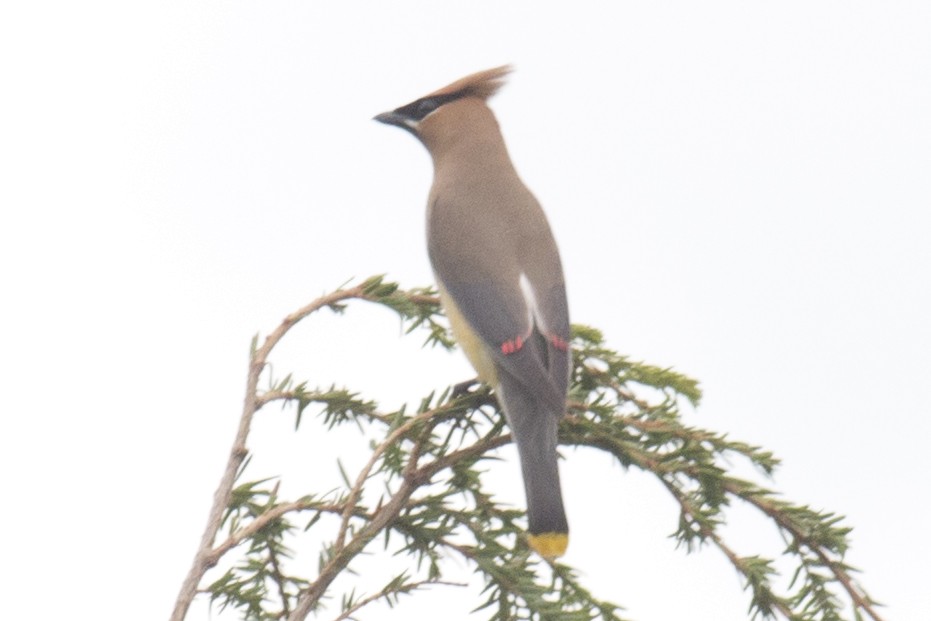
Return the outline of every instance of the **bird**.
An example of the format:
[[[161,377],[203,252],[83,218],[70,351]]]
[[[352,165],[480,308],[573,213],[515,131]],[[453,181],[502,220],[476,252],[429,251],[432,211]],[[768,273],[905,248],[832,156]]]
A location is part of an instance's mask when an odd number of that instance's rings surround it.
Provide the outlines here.
[[[492,386],[518,450],[526,497],[529,546],[544,559],[562,557],[568,545],[568,526],[559,479],[557,446],[559,421],[565,413],[571,362],[568,303],[561,259],[552,231],[540,204],[516,173],[495,115],[486,102],[501,88],[512,68],[507,65],[471,74],[401,107],[374,116],[374,120],[409,131],[426,147],[433,161],[434,174],[427,204],[427,247],[442,305],[456,339],[483,382]]]

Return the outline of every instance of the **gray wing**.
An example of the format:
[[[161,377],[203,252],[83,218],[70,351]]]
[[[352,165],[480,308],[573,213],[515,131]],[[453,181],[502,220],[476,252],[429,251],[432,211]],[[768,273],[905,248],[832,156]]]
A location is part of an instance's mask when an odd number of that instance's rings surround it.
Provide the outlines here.
[[[428,247],[435,272],[469,324],[489,347],[498,367],[561,412],[564,408],[570,366],[568,309],[561,265],[556,244],[542,211],[528,192],[529,201],[521,218],[487,217],[480,227],[464,212],[433,206],[431,224],[428,228]]]

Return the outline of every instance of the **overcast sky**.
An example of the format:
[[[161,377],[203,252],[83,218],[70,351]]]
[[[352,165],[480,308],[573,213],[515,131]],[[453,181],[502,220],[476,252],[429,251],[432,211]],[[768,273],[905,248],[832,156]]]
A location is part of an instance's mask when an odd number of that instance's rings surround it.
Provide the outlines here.
[[[11,618],[104,618],[165,619],[194,553],[239,418],[250,338],[273,329],[284,315],[348,279],[384,273],[410,287],[432,284],[424,243],[424,204],[431,177],[430,160],[415,139],[370,118],[479,69],[513,62],[517,71],[493,102],[518,170],[547,210],[563,255],[573,320],[603,329],[610,346],[643,361],[675,368],[701,380],[706,399],[687,421],[771,449],[785,461],[771,485],[788,499],[845,514],[854,530],[848,559],[891,620],[920,619],[930,609],[927,522],[931,288],[931,4],[924,2],[441,3],[403,2],[155,2],[7,3],[0,11],[0,279],[6,347],[0,361],[5,399],[2,445],[5,615]],[[690,557],[673,548],[676,510],[656,483],[581,451],[566,451],[562,468],[573,537],[566,561],[578,567],[596,595],[624,604],[631,619],[744,619],[748,598],[728,561],[712,549]],[[295,331],[274,366],[319,385],[345,384],[392,407],[471,376],[463,357],[420,348],[421,336],[401,338],[396,320],[386,311],[358,306],[341,319],[323,316]],[[289,457],[255,466],[296,470],[328,482],[336,473],[322,427],[309,426],[295,439],[290,418],[271,408],[258,423],[254,447]],[[432,618],[441,602],[446,618],[465,618],[474,601],[438,589],[383,618]],[[773,531],[746,512],[734,511],[734,536],[743,555],[779,548]],[[506,449],[496,488],[516,505],[524,503],[514,453]],[[203,606],[190,619],[210,619]]]

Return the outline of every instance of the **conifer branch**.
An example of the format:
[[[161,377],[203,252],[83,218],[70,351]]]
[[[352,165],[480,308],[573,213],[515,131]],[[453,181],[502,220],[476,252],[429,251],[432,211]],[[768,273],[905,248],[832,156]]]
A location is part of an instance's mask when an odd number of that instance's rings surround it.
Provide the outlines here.
[[[428,345],[453,346],[433,291],[422,289],[406,291],[378,277],[323,296],[289,316],[258,347],[254,341],[242,417],[194,563],[184,581],[171,620],[182,621],[197,592],[206,592],[219,609],[236,608],[244,619],[302,621],[332,599],[335,582],[379,536],[394,553],[411,556],[418,571],[390,576],[381,588],[363,598],[344,592],[335,621],[347,619],[377,600],[395,605],[399,596],[428,586],[455,585],[448,558],[458,556],[483,577],[486,599],[477,607],[501,621],[517,618],[622,621],[616,605],[595,598],[565,565],[536,560],[525,542],[523,511],[503,506],[484,490],[480,464],[512,440],[494,397],[485,389],[426,396],[414,413],[379,411],[376,404],[343,387],[312,388],[291,378],[275,379],[267,368],[269,357],[294,324],[326,307],[340,314],[352,299],[377,303],[397,313],[410,331],[426,330]],[[768,477],[780,463],[771,453],[722,434],[683,425],[679,403],[698,404],[701,394],[697,382],[672,370],[632,361],[605,347],[599,331],[574,325],[574,366],[568,414],[560,424],[560,443],[609,452],[624,468],[633,467],[652,473],[679,504],[680,521],[674,538],[689,553],[709,541],[741,575],[750,593],[751,618],[842,619],[841,603],[830,587],[838,586],[848,599],[856,620],[882,621],[871,598],[851,577],[852,568],[844,562],[850,530],[837,515],[787,503],[751,480],[736,478],[728,472],[730,459],[746,459]],[[320,498],[310,493],[296,500],[279,499],[277,481],[242,481],[248,468],[247,440],[253,416],[273,401],[294,409],[297,429],[311,411],[327,429],[350,422],[377,435],[364,466],[352,477],[345,473],[346,487]],[[748,503],[769,519],[786,540],[785,557],[795,559],[796,570],[787,595],[778,595],[771,583],[776,574],[772,559],[737,553],[720,534],[727,508],[735,498]],[[316,577],[307,577],[307,559],[294,558],[290,545],[311,531],[324,542]],[[199,591],[209,572],[221,563],[230,567]],[[369,504],[378,486],[383,489],[373,507]],[[228,531],[224,540],[215,546],[220,529]],[[263,376],[269,388],[258,389]]]

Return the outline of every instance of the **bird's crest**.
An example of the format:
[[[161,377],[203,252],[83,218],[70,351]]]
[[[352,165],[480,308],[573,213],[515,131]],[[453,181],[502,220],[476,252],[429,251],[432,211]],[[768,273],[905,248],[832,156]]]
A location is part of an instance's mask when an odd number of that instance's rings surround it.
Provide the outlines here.
[[[424,99],[437,97],[450,98],[474,97],[486,100],[495,94],[504,85],[506,76],[513,70],[510,64],[477,72],[462,78],[424,97]]]

